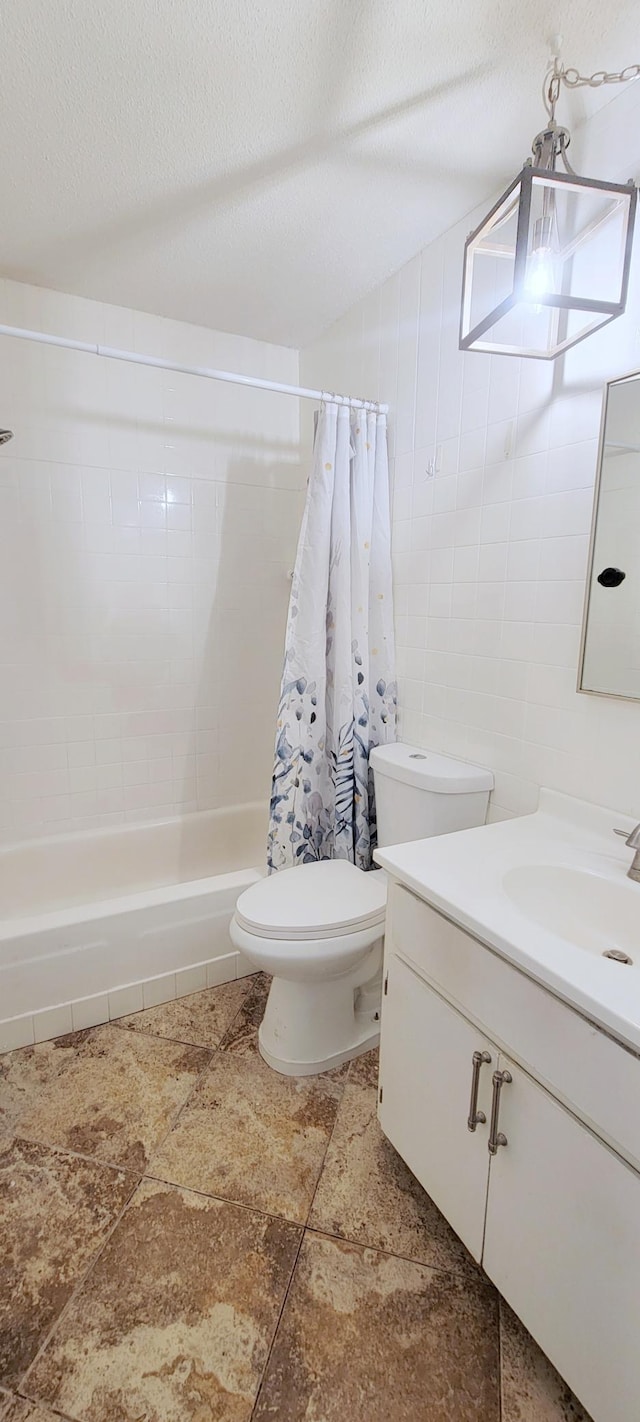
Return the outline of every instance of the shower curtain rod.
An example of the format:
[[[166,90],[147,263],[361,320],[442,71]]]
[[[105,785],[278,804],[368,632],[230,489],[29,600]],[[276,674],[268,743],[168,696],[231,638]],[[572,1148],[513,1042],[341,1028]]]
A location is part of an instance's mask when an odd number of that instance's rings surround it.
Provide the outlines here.
[[[82,341],[0,324],[0,335],[92,354],[108,358],[179,373],[231,383],[319,401],[324,401],[372,411],[382,414],[388,413],[389,405],[331,392],[316,390],[200,366],[181,364],[160,358],[126,351],[100,344]]]

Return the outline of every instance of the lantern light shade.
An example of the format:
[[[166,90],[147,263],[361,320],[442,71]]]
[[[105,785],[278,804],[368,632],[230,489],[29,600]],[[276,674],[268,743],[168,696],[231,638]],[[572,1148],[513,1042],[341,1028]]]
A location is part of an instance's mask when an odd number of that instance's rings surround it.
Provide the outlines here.
[[[626,303],[637,196],[636,185],[604,182],[528,163],[465,244],[460,343],[462,349],[529,357],[552,359],[623,313]]]

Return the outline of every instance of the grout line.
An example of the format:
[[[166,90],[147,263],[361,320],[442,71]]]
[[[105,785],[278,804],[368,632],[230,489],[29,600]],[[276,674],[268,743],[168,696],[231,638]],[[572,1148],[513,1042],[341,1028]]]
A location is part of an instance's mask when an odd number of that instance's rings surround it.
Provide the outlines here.
[[[207,1191],[191,1185],[187,1185],[147,1173],[139,1181],[140,1185],[145,1181],[166,1186],[169,1189],[191,1193],[205,1199],[210,1199],[218,1203],[226,1204],[252,1214],[256,1214],[266,1219],[285,1223],[304,1232],[306,1227],[304,1221],[292,1219],[288,1216],[270,1211],[261,1206],[251,1204],[226,1196]]]
[[[257,1215],[265,1219],[284,1223],[299,1231],[300,1236],[294,1262],[277,1323],[282,1314],[305,1233],[305,1226],[303,1222],[270,1212],[255,1206],[170,1181],[146,1173],[142,1176],[133,1178],[130,1193],[108,1231],[97,1252],[90,1261],[75,1285],[66,1303],[58,1316],[52,1323],[37,1351],[17,1385],[18,1390],[23,1390],[29,1374],[36,1364],[70,1309],[77,1295],[82,1289],[98,1263],[117,1228],[132,1205],[141,1186],[146,1182],[163,1185],[170,1190],[191,1194],[239,1209],[248,1214]],[[120,1167],[114,1167],[103,1162],[96,1162],[94,1157],[83,1156],[76,1152],[66,1152],[63,1147],[54,1148],[91,1164],[97,1164],[108,1169],[118,1169],[125,1175],[129,1173]],[[41,1405],[50,1406],[46,1401],[23,1391],[24,1397]],[[278,1325],[276,1324],[272,1341],[272,1347]],[[79,1422],[79,1419],[70,1418],[70,1422]],[[29,1141],[27,1137],[14,1138]]]
[[[305,1229],[307,1228],[326,1163],[335,1132],[340,1111],[343,1104],[345,1088],[348,1083],[350,1071],[350,1063],[349,1068],[342,1082],[342,1089],[335,1114],[333,1123],[315,1182],[314,1188],[305,1219],[304,1224]]]
[[[162,1148],[181,1118],[182,1114],[191,1103],[201,1083],[213,1068],[213,1063],[222,1049],[222,1044],[240,1013],[245,1005],[252,989],[249,987],[240,1007],[229,1023],[229,1026],[223,1034],[219,1042],[218,1047],[213,1047],[209,1053],[209,1060],[197,1074],[191,1089],[185,1097],[185,1099],[175,1112],[171,1119],[171,1123],[165,1131],[164,1135],[156,1141],[151,1155],[156,1155]],[[151,1032],[138,1032],[139,1037],[152,1037]],[[172,1041],[172,1038],[160,1037],[158,1038],[151,1038],[157,1041]],[[135,1031],[135,1028],[120,1027],[121,1032]],[[253,973],[246,978],[249,983],[253,983]],[[218,987],[226,987],[226,983],[217,983]],[[201,993],[206,993],[209,988],[201,988]],[[198,1048],[198,1051],[205,1051],[209,1048]],[[238,978],[230,978],[230,981],[239,981]],[[149,1011],[149,1008],[142,1008],[142,1011]],[[173,999],[178,1002],[178,997]]]
[[[108,1025],[124,1032],[134,1033],[138,1036],[144,1037],[154,1041],[167,1042],[207,1052],[213,1055],[219,1048],[226,1031],[218,1042],[206,1045],[201,1043],[193,1042],[180,1037],[164,1035],[160,1033],[141,1029],[131,1024],[124,1024],[122,1019],[114,1019],[102,1025]],[[154,1009],[141,1009],[142,1012]],[[178,1001],[181,999],[174,999],[171,1001]],[[122,1017],[130,1015],[124,1013]]]
[[[285,1292],[273,1332],[265,1363],[260,1378],[250,1416],[249,1422],[255,1417],[258,1404],[269,1366],[292,1286],[305,1237],[305,1231],[304,1226],[301,1231],[297,1250]]]
[[[160,468],[142,472],[156,474],[169,479],[181,478],[193,485],[200,484],[224,489],[235,488],[247,488],[259,493],[275,491],[289,494],[302,493],[303,489],[299,483],[281,485],[260,481],[217,478],[208,478],[204,475],[178,471],[169,473]],[[265,443],[271,450],[278,451],[283,455],[293,454],[290,464],[292,468],[304,462],[308,452],[300,443],[250,437],[245,434],[240,437],[245,442],[240,457],[249,458],[257,452],[264,453]],[[139,471],[130,466],[114,467],[113,463],[101,464],[86,464],[79,460],[32,459],[19,454],[12,456],[12,462],[55,466],[62,463],[64,467],[97,474],[123,474],[138,475]],[[232,430],[228,440],[214,437],[213,442],[235,447]],[[109,520],[100,522],[99,526],[114,527]],[[193,508],[193,500],[185,501],[182,506]],[[528,497],[542,497],[542,495],[529,495]],[[42,522],[51,522],[51,516]],[[572,443],[581,443],[590,441],[575,441]],[[87,522],[83,517],[82,524]],[[562,490],[557,492],[573,492]]]
[[[39,1360],[55,1332],[60,1327],[77,1295],[102,1256],[114,1233],[128,1209],[139,1188],[141,1181],[137,1180],[129,1195],[105,1236],[100,1247],[95,1255],[90,1261],[72,1290],[66,1303],[46,1334],[35,1355],[22,1376],[18,1387],[23,1390],[29,1374]],[[48,1405],[45,1400],[25,1394],[31,1400],[38,1402],[44,1406]]]
[[[387,1249],[380,1245],[355,1239],[346,1234],[342,1234],[310,1224],[309,1222],[337,1125],[338,1117],[344,1101],[344,1091],[339,1103],[334,1122],[315,1187],[312,1199],[304,1226],[306,1232],[348,1243],[362,1249],[371,1249],[388,1257],[397,1258],[437,1272],[456,1277],[468,1277],[469,1270],[459,1269],[446,1268],[413,1258],[400,1252]],[[350,1082],[350,1074],[353,1063],[358,1058],[353,1058],[343,1086],[351,1084],[377,1093],[377,1084]],[[481,1267],[472,1259],[473,1270],[483,1275]]]
[[[309,1219],[312,1212],[318,1190],[336,1129],[340,1109],[343,1103],[344,1095],[344,1089],[347,1084],[347,1079],[345,1079],[342,1087],[342,1091],[338,1102],[334,1119],[321,1160],[309,1205],[305,1219],[305,1229],[308,1225]]]
[[[347,1244],[361,1250],[369,1250],[387,1257],[399,1260],[447,1277],[467,1279],[475,1273],[481,1278],[486,1279],[487,1277],[481,1267],[472,1260],[473,1269],[468,1270],[432,1264],[426,1261],[384,1247],[376,1243],[354,1239],[345,1234],[340,1234],[325,1228],[307,1224],[304,1228],[306,1233]]]
[[[225,1030],[220,1042],[219,1047],[222,1051],[226,1051],[224,1044],[232,1030],[238,1019],[245,1009],[250,998],[255,993],[257,984],[256,980],[259,975],[258,971],[256,974],[249,975],[246,980],[249,985],[247,992],[240,1006]]]
[[[91,1165],[113,1171],[114,1170],[135,1181],[134,1189],[144,1177],[142,1173],[115,1161],[107,1160],[75,1150],[67,1146],[33,1137],[20,1130],[15,1130],[13,1134],[7,1137],[7,1141],[23,1142],[27,1144],[33,1144],[46,1150],[69,1156]]]
[[[39,1408],[45,1408],[53,1417],[61,1419],[61,1422],[78,1422],[78,1419],[71,1418],[70,1414],[60,1412],[55,1406],[50,1403],[38,1403],[34,1404]],[[18,1391],[10,1396],[10,1401],[17,1400],[26,1401],[33,1407],[34,1401]]]
[[[138,1183],[147,1173],[134,1170],[128,1165],[118,1161],[75,1150],[57,1141],[32,1137],[17,1126],[9,1135],[8,1139],[22,1140],[64,1153],[87,1162],[123,1172],[127,1175],[133,1175]],[[209,1071],[220,1045],[210,1049],[201,1047],[197,1044],[179,1042],[179,1039],[162,1038],[150,1033],[138,1033],[138,1036],[149,1037],[152,1041],[173,1042],[177,1045],[190,1047],[208,1053],[208,1059],[196,1076],[184,1102],[177,1107],[167,1131],[153,1146],[154,1153],[165,1142],[185,1107],[190,1101],[200,1082]],[[80,1029],[88,1033],[97,1031],[106,1026],[120,1026],[117,1019],[112,1022],[99,1024],[94,1028]],[[221,1039],[222,1042],[244,1006],[244,1002],[236,1013]],[[137,1029],[118,1027],[123,1031],[137,1031]],[[253,975],[249,975],[246,981],[253,982]],[[219,987],[227,984],[218,984]]]
[[[103,1165],[113,1169],[119,1170],[129,1175],[134,1175],[139,1182],[144,1177],[144,1172],[136,1172],[130,1166],[114,1160],[102,1158],[98,1156],[75,1151],[60,1143],[29,1136],[26,1132],[16,1129],[14,1139],[20,1139],[71,1155],[97,1165]],[[212,1051],[202,1069],[198,1072],[185,1100],[176,1108],[167,1131],[154,1144],[150,1150],[156,1151],[164,1142],[174,1126],[183,1109],[190,1100],[198,1085],[209,1069],[216,1051]],[[164,1041],[168,1039],[155,1039]]]
[[[259,1401],[290,1293],[293,1285],[302,1248],[307,1234],[315,1237],[333,1239],[341,1243],[346,1242],[362,1251],[370,1249],[387,1257],[396,1258],[415,1265],[419,1268],[426,1268],[433,1272],[456,1278],[460,1277],[455,1271],[438,1269],[437,1266],[427,1265],[422,1262],[400,1254],[394,1254],[377,1246],[347,1239],[345,1236],[336,1235],[305,1225],[302,1230],[300,1242],[269,1350],[256,1395],[249,1422],[255,1418]],[[501,1394],[500,1389],[498,1395],[499,1409]],[[499,1390],[501,1385],[499,1376],[498,1383]],[[501,1418],[501,1410],[498,1417]],[[324,1161],[321,1173],[324,1168]]]
[[[289,1278],[271,1340],[254,1403],[255,1407],[270,1358],[289,1293],[305,1235],[305,1224],[242,1203],[160,1179],[146,1174],[134,1183],[131,1192],[113,1223],[94,1258],[90,1262],[75,1286],[61,1312],[52,1324],[38,1350],[18,1384],[22,1396],[41,1405],[50,1406],[46,1401],[24,1391],[24,1387],[28,1380],[28,1375],[35,1366],[74,1303],[77,1294],[81,1291],[103,1254],[116,1230],[131,1206],[141,1186],[147,1181],[164,1185],[169,1189],[198,1195],[266,1219],[285,1223],[299,1231],[299,1239]],[[69,1422],[81,1422],[78,1418],[69,1417]],[[66,1415],[58,1413],[61,1417]]]
[[[209,1054],[208,1058],[201,1071],[198,1071],[192,1085],[183,1101],[176,1109],[165,1132],[155,1142],[149,1153],[151,1157],[160,1150],[176,1126],[183,1112],[191,1102],[198,1088],[208,1073],[219,1049],[215,1048]],[[140,1036],[146,1035],[140,1032]],[[158,1040],[168,1040],[166,1039],[154,1039]],[[120,1029],[124,1031],[129,1029]]]
[[[503,1422],[504,1412],[502,1357],[502,1295],[497,1290],[497,1305],[498,1357],[498,1414],[499,1422]]]

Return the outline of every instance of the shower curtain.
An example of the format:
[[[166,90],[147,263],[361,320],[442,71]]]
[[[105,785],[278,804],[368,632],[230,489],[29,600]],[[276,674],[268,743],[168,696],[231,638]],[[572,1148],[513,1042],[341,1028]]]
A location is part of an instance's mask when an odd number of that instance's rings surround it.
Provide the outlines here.
[[[268,847],[268,871],[329,858],[345,858],[365,870],[371,868],[376,839],[375,800],[368,753],[373,746],[395,740],[397,694],[394,657],[388,460],[385,416],[327,402],[318,415],[313,461],[298,547],[287,622],[284,667],[277,722]]]

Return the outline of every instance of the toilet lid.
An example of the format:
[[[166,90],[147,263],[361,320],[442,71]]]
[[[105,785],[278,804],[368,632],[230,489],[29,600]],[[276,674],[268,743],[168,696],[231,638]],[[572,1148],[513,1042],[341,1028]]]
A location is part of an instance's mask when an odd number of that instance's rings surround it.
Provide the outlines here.
[[[364,872],[345,860],[324,860],[281,871],[255,883],[240,895],[236,908],[236,919],[243,928],[260,936],[290,940],[325,938],[383,923],[386,904],[386,875],[380,871]]]

